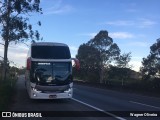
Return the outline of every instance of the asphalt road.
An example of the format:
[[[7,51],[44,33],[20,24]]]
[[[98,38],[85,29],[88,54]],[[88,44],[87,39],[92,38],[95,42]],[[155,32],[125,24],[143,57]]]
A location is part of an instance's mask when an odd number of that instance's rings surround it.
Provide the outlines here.
[[[24,84],[24,76],[20,76],[17,82],[16,86],[15,95],[13,101],[11,105],[9,111],[18,111],[22,113],[24,111],[29,111],[36,112],[47,111],[51,114],[53,114],[57,112],[58,111],[62,111],[62,113],[66,112],[65,115],[68,114],[78,114],[77,116],[63,117],[57,116],[59,117],[37,118],[33,118],[31,119],[37,120],[41,119],[44,120],[52,119],[57,120],[114,120],[137,119],[137,118],[141,119],[145,119],[149,120],[154,119],[160,119],[160,118],[156,117],[149,117],[152,115],[156,116],[156,114],[159,115],[160,107],[160,98],[156,98],[152,97],[142,96],[134,94],[124,93],[116,91],[106,90],[103,89],[86,86],[78,85],[74,85],[74,92],[73,99],[55,100],[30,100],[26,91]],[[143,115],[147,115],[147,117],[139,117]],[[13,120],[18,118],[7,118]],[[135,116],[131,118],[131,114]],[[20,118],[22,119],[26,119],[28,120],[28,118]],[[138,115],[140,116],[138,117],[134,117]],[[87,115],[88,113],[88,116],[84,116]],[[79,115],[82,114],[82,116]]]

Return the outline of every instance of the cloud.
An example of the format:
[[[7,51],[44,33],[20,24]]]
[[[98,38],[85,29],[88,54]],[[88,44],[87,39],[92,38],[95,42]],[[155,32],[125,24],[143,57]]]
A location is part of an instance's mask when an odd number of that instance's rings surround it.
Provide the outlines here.
[[[132,13],[139,12],[139,10],[137,8],[138,4],[136,3],[131,3],[133,2],[129,3],[128,5],[124,4],[124,6],[127,6],[126,9],[127,7],[126,12]]]
[[[122,39],[134,38],[134,35],[130,33],[126,32],[110,32],[112,33],[108,33],[111,38]],[[86,33],[80,34],[78,35],[85,36],[90,36],[88,37],[93,38],[98,34],[95,32],[91,32],[93,33]]]
[[[93,38],[98,34],[95,32],[91,32],[93,33],[87,33],[77,34],[80,36],[88,36],[89,38]]]
[[[129,26],[141,28],[151,27],[159,23],[150,19],[140,18],[142,19],[132,20],[124,20],[110,21],[104,23],[102,23],[106,25],[117,26]]]
[[[43,13],[46,15],[57,14],[61,14],[70,12],[72,9],[72,7],[70,5],[67,5],[57,8],[52,7],[54,8],[50,8]]]
[[[10,52],[9,51],[8,57],[9,61],[12,61],[11,64],[12,66],[12,62],[14,62],[14,65],[15,63],[17,67],[25,66],[26,59],[27,53],[19,53],[13,54]]]
[[[140,68],[142,65],[141,61],[130,61],[129,65],[131,65],[133,70],[137,71],[137,73],[140,69]]]
[[[132,46],[141,47],[146,47],[150,46],[150,43],[144,42],[131,42],[124,45],[128,46]]]
[[[134,8],[130,8],[125,11],[132,13],[138,12],[138,10]]]
[[[143,57],[141,56],[135,56],[133,57],[132,58],[132,59],[137,60],[142,60]]]
[[[74,58],[75,58],[76,55],[78,50],[78,47],[73,46],[69,46],[71,54],[71,57]]]
[[[17,52],[24,53],[28,52],[28,50],[29,48],[21,44],[17,44],[19,45],[13,45],[9,46],[9,51],[11,52],[15,52],[13,53]]]
[[[141,19],[140,21],[141,25],[140,23],[139,26],[140,28],[144,28],[152,26],[158,24],[157,22],[147,19]]]
[[[58,1],[53,4],[55,5],[51,5],[53,6],[45,9],[44,10],[44,15],[48,15],[57,14],[62,14],[71,12],[73,9],[73,7],[72,6],[67,4],[63,5],[61,0],[58,0]]]
[[[111,32],[113,33],[109,33],[109,36],[112,38],[120,39],[124,39],[133,38],[135,36],[133,34],[126,32]]]
[[[77,47],[73,46],[69,46],[70,50],[75,51],[79,50],[78,49]]]
[[[25,62],[28,51],[28,47],[24,46],[26,45],[21,44],[13,45],[15,44],[11,45],[10,44],[8,51],[8,57],[9,61],[13,61],[18,67],[26,65],[25,64]]]
[[[106,22],[104,24],[108,25],[119,26],[130,26],[134,25],[134,21],[120,20],[116,21],[112,21]]]
[[[96,33],[92,32],[94,33],[87,33],[83,35],[85,35],[91,37],[89,38],[93,38],[98,34]]]
[[[25,58],[26,58],[27,54],[28,53],[17,53],[19,54],[15,54],[15,58],[22,58],[20,59]]]

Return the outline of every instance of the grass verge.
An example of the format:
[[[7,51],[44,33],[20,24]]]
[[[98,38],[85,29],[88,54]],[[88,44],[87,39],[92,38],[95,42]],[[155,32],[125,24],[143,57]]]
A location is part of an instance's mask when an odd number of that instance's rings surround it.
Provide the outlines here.
[[[12,101],[13,92],[16,81],[16,79],[7,79],[7,80],[2,82],[1,80],[0,83],[0,111],[6,111],[8,107],[8,104],[9,106],[11,99]]]

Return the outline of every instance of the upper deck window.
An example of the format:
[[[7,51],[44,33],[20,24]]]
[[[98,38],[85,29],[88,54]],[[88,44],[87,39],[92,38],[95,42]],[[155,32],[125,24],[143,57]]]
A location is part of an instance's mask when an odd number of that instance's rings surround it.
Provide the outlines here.
[[[67,46],[32,46],[32,53],[31,51],[32,58],[45,59],[70,59],[71,57],[69,49]]]

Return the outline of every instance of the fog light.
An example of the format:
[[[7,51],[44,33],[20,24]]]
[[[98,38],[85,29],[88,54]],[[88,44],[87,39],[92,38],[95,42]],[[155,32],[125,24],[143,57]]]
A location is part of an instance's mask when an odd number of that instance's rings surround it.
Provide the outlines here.
[[[34,92],[33,95],[35,98],[37,96]]]

